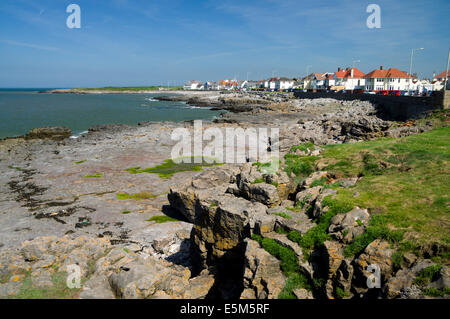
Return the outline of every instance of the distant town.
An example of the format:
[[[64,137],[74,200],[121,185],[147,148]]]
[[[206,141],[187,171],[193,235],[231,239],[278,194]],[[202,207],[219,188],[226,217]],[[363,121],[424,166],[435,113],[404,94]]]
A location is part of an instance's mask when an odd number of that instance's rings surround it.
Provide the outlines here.
[[[190,81],[184,85],[184,90],[218,90],[241,91],[259,91],[290,92],[294,90],[315,91],[322,91],[342,93],[351,92],[356,93],[379,94],[387,95],[391,94],[396,95],[429,95],[435,91],[441,91],[446,84],[448,90],[450,86],[446,79],[450,75],[450,71],[444,71],[436,75],[436,74],[430,79],[419,79],[416,74],[409,74],[396,68],[385,68],[382,66],[366,74],[354,67],[350,68],[337,68],[337,71],[333,72],[318,73],[314,72],[302,78],[274,77],[264,80],[246,80],[228,79],[217,81]]]

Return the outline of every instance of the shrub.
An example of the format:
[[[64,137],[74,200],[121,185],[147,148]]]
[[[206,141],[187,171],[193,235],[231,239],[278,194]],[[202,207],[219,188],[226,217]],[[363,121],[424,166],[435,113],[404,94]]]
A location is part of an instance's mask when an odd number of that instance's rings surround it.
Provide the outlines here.
[[[280,299],[296,299],[296,298],[292,291],[296,289],[303,288],[309,290],[311,290],[311,285],[310,285],[306,276],[300,273],[294,273],[296,274],[291,274],[287,279],[285,285],[285,286],[281,292],[278,297]]]
[[[349,296],[350,295],[349,292],[345,291],[339,287],[336,287],[336,289],[335,293],[337,298],[339,299],[343,299]]]
[[[419,274],[414,281],[415,284],[422,286],[427,284],[437,279],[442,268],[442,265],[433,265],[423,269]]]
[[[389,230],[385,217],[378,215],[374,215],[369,223],[369,225],[366,230],[366,232],[354,238],[353,242],[346,247],[344,251],[344,257],[350,257],[356,255],[360,253],[372,242],[377,239],[384,239],[392,243],[398,243],[403,239],[404,231],[398,230]]]

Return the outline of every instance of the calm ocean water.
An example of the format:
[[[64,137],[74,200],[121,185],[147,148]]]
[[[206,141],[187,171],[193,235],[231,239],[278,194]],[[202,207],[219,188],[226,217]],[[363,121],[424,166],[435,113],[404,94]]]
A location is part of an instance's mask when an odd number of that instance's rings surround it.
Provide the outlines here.
[[[168,94],[92,94],[86,95],[64,94],[39,94],[39,89],[0,89],[0,138],[25,135],[30,129],[47,126],[66,126],[72,130],[72,135],[76,136],[86,131],[95,124],[126,124],[135,125],[139,122],[148,121],[180,121],[197,119],[210,120],[219,115],[221,111],[213,111],[206,108],[198,108],[192,107],[182,102],[173,102],[157,101],[153,99],[155,96]]]

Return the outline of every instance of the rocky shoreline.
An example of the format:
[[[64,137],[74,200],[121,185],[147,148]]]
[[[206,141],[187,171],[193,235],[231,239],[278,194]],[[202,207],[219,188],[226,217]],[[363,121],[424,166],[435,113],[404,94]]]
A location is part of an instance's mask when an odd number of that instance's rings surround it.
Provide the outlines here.
[[[205,167],[202,172],[182,171],[169,178],[161,178],[156,174],[130,174],[129,168],[156,166],[169,158],[174,142],[170,137],[172,130],[181,126],[193,130],[192,122],[179,123],[165,122],[161,123],[142,123],[137,127],[122,125],[97,126],[78,139],[68,139],[64,128],[36,130],[22,138],[0,140],[0,297],[13,297],[23,292],[24,287],[55,287],[55,277],[66,274],[68,265],[77,264],[82,268],[83,286],[70,297],[83,298],[277,298],[291,279],[283,273],[283,262],[264,249],[263,238],[289,250],[298,266],[298,273],[309,281],[323,281],[311,289],[296,289],[292,292],[298,299],[343,297],[348,298],[421,298],[419,288],[413,284],[415,278],[426,268],[435,264],[429,260],[410,256],[398,270],[393,267],[391,250],[385,240],[371,242],[359,256],[348,258],[343,255],[343,246],[365,230],[371,217],[367,210],[354,207],[346,213],[334,216],[328,231],[335,239],[312,251],[310,258],[284,233],[291,230],[305,235],[329,209],[326,198],[333,195],[335,190],[312,184],[318,179],[333,180],[345,188],[354,185],[359,179],[338,179],[319,169],[297,185],[292,177],[283,171],[265,174],[253,163]],[[214,94],[157,97],[162,100],[181,100],[193,105],[212,107],[229,111],[212,122],[203,122],[204,128],[251,127],[280,127],[280,157],[291,152],[292,146],[307,143],[315,145],[350,143],[381,137],[402,137],[432,129],[432,123],[421,125],[400,124],[381,119],[376,107],[367,102],[355,101],[346,102],[328,99],[296,100],[288,96],[248,94]],[[370,275],[365,266],[375,262],[380,264],[383,289],[369,290],[365,284]],[[449,269],[444,266],[430,285],[436,288],[448,287]],[[281,217],[299,204],[303,207],[289,219]],[[165,223],[156,222],[160,216],[169,216],[178,220]],[[321,153],[317,150],[304,149],[304,156],[314,156]]]

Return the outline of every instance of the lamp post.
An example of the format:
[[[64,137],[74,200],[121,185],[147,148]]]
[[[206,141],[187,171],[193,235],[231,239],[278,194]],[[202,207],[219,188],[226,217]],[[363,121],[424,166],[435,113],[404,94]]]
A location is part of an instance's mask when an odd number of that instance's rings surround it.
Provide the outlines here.
[[[356,60],[352,62],[351,76],[352,82],[352,95],[354,91],[354,84],[353,86],[354,82],[353,84],[354,71],[355,63],[359,63],[360,61],[361,60]]]
[[[311,65],[307,65],[306,68],[306,73],[305,80],[308,81],[308,78],[307,78],[309,74],[309,69],[313,66]],[[306,89],[306,87],[303,88]]]
[[[447,90],[448,76],[449,69],[450,59],[450,50],[449,48],[448,58],[446,71],[445,78],[444,86],[443,91],[445,92]]]
[[[410,76],[408,80],[408,92],[410,91],[410,87],[412,72],[412,67],[413,61],[414,51],[417,51],[424,50],[424,48],[420,48],[416,49],[412,49],[411,52],[410,61],[410,65],[409,76]]]

